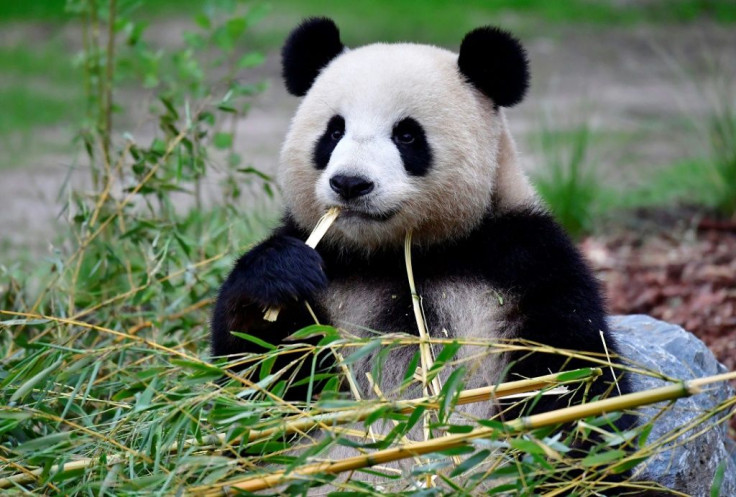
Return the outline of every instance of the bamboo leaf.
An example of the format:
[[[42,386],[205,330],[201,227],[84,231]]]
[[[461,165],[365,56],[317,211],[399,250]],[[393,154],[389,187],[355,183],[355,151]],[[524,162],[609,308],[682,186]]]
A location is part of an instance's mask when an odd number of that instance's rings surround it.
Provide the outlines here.
[[[618,474],[624,473],[650,458],[647,456],[640,456],[638,457],[628,457],[623,461],[614,465],[610,469],[613,473]]]
[[[33,417],[33,413],[21,411],[11,410],[7,410],[7,408],[0,408],[0,419],[10,419],[20,421],[29,419]]]
[[[532,454],[544,455],[545,453],[544,449],[537,443],[533,441],[520,438],[510,440],[510,446],[525,453]]]
[[[416,466],[412,468],[411,475],[414,476],[418,476],[424,474],[432,473],[436,473],[452,464],[452,460],[447,459],[436,461],[426,464]]]
[[[719,497],[721,494],[721,490],[724,478],[727,465],[727,460],[723,459],[719,464],[715,472],[710,490],[710,497]]]
[[[192,370],[198,372],[214,373],[223,374],[223,370],[212,365],[206,363],[195,361],[183,359],[178,359],[174,358],[169,361],[173,364],[188,370]],[[151,377],[151,375],[145,375],[141,378],[144,379]]]
[[[39,383],[45,379],[61,365],[64,359],[60,358],[49,366],[45,368],[28,380],[17,389],[10,398],[8,402],[12,405],[23,397],[29,392]]]
[[[62,431],[35,438],[21,444],[14,448],[14,450],[23,453],[33,453],[39,451],[46,451],[60,444],[65,444],[69,442],[78,435],[74,432],[68,431]]]
[[[379,340],[375,340],[367,343],[354,352],[349,356],[345,358],[344,363],[346,365],[350,365],[363,358],[369,355],[375,351],[383,345]]]
[[[582,466],[590,467],[609,463],[620,459],[626,456],[626,452],[623,450],[610,450],[612,451],[607,451],[585,457],[581,462]]]
[[[457,397],[464,383],[464,379],[466,371],[465,367],[461,366],[452,372],[443,386],[440,395],[441,401],[439,415],[440,422],[446,422],[454,406],[457,401]]]
[[[445,363],[452,360],[461,346],[460,342],[454,341],[445,345],[444,345],[440,353],[436,356],[434,364],[431,370],[436,374],[436,370],[440,369]]]
[[[285,338],[288,341],[296,341],[303,340],[317,336],[335,336],[339,338],[339,333],[334,327],[325,325],[310,325],[296,332]]]
[[[409,362],[404,374],[402,381],[402,385],[406,385],[413,381],[414,375],[417,369],[420,359],[420,352],[418,349],[414,354]]]
[[[589,377],[592,376],[592,368],[583,368],[575,370],[560,373],[557,377],[558,382],[568,382]]]
[[[263,360],[259,369],[259,380],[262,380],[272,373],[272,369],[278,357],[275,354]]]
[[[268,350],[276,350],[277,348],[276,346],[265,341],[259,338],[249,334],[241,332],[231,331],[232,335],[250,342]]]
[[[460,475],[470,470],[475,467],[482,462],[490,455],[490,451],[486,449],[479,451],[470,457],[466,459],[461,463],[451,472],[450,477],[455,477]]]
[[[213,143],[216,148],[223,149],[227,149],[231,147],[233,142],[233,134],[224,132],[219,132],[215,134],[213,139]]]
[[[10,320],[0,321],[0,325],[9,326],[19,326],[17,325],[26,326],[45,324],[50,321],[47,319],[12,319]]]
[[[476,449],[471,445],[465,445],[447,449],[438,452],[439,455],[450,457],[460,456],[469,454],[474,453]]]
[[[642,427],[637,441],[637,445],[642,447],[645,446],[653,428],[653,424],[649,423]]]
[[[238,62],[238,67],[242,69],[247,69],[255,67],[262,65],[265,61],[265,57],[262,53],[256,52],[250,52],[241,58]]]

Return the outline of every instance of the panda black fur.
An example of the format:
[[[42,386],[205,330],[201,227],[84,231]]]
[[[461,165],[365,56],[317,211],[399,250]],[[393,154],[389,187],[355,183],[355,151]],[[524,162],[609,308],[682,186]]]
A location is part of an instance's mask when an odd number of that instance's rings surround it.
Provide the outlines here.
[[[259,351],[259,346],[232,336],[230,330],[244,331],[274,344],[315,321],[302,301],[309,301],[319,320],[364,335],[370,330],[417,333],[404,264],[403,245],[406,231],[413,230],[413,268],[431,336],[519,338],[556,347],[604,354],[601,331],[611,354],[617,347],[607,328],[603,303],[597,283],[573,244],[542,206],[520,166],[502,108],[521,102],[528,88],[529,76],[525,52],[516,38],[497,28],[480,28],[465,36],[458,55],[437,47],[412,44],[374,44],[351,50],[343,47],[337,27],[328,18],[309,19],[292,32],[283,49],[283,76],[290,93],[304,98],[292,122],[282,150],[279,176],[287,207],[282,225],[266,240],[240,258],[220,290],[212,321],[212,353],[217,356]],[[468,388],[496,383],[510,363],[512,379],[537,376],[591,364],[539,352],[527,358],[524,354],[486,357],[465,383]],[[394,351],[383,370],[383,392],[389,392],[403,376],[414,351]],[[316,251],[303,243],[322,214],[331,206],[341,206],[343,211]],[[573,403],[577,398],[544,396],[534,409],[541,411]],[[613,379],[609,370],[593,383],[589,397],[610,390]],[[263,308],[274,305],[282,308],[276,323],[263,320]],[[472,416],[491,416],[492,406],[469,407]],[[622,393],[630,391],[626,379],[617,380]],[[295,390],[290,396],[304,399],[304,390]],[[470,346],[460,356],[474,354]]]

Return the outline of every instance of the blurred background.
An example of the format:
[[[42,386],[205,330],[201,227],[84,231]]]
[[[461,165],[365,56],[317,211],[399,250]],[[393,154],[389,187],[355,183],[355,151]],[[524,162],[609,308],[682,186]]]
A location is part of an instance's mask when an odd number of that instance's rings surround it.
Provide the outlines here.
[[[108,241],[150,231],[146,244],[168,232],[186,252],[215,238],[210,230],[245,230],[222,250],[228,262],[246,242],[261,236],[278,215],[279,193],[274,177],[280,144],[299,100],[286,94],[279,78],[279,47],[288,31],[305,16],[324,15],[335,19],[348,47],[376,41],[433,43],[456,50],[464,34],[479,25],[494,24],[516,33],[528,49],[532,73],[532,88],[525,102],[506,112],[526,167],[554,213],[576,238],[606,286],[612,313],[648,313],[682,325],[701,336],[732,370],[736,363],[736,17],[734,0],[503,0],[491,1],[409,0],[343,1],[45,0],[26,2],[2,0],[0,8],[0,265],[4,275],[42,288],[48,272],[63,271],[65,258],[90,245],[84,234],[109,212],[127,212],[140,226],[120,223]],[[103,275],[85,262],[72,279]],[[190,220],[199,212],[221,212],[206,225]],[[74,308],[114,292],[93,289]],[[132,282],[137,265],[128,263],[125,272]],[[140,268],[152,267],[144,256]],[[5,293],[16,283],[0,285]],[[22,308],[15,297],[11,307]]]

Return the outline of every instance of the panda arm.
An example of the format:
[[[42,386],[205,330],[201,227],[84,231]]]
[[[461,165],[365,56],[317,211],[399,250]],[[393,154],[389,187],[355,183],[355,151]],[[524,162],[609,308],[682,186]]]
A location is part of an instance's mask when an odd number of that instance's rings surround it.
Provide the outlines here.
[[[579,252],[561,227],[545,211],[529,210],[507,214],[487,221],[477,245],[484,252],[481,265],[483,273],[495,287],[505,290],[516,298],[515,336],[558,348],[605,354],[603,339],[611,355],[617,353],[617,346],[607,327],[604,303],[598,283]],[[511,370],[528,377],[594,365],[578,359],[569,360],[564,356],[537,352],[528,358],[521,352],[511,357],[518,363]],[[610,369],[605,367],[603,380],[594,382],[591,394],[598,395],[607,390],[613,380]],[[625,379],[618,382],[622,393],[630,391]],[[554,402],[549,395],[544,402]]]
[[[564,349],[602,354],[606,352],[604,341],[610,354],[617,354],[618,348],[607,327],[604,303],[599,285],[580,253],[564,231],[547,213],[539,210],[526,210],[512,213],[486,220],[475,244],[484,254],[478,259],[482,273],[495,287],[506,290],[516,301],[516,307],[512,314],[512,336]],[[620,393],[625,394],[632,392],[628,377],[619,375],[615,379],[610,367],[602,367],[602,375],[586,387],[573,388],[570,394],[539,396],[530,406],[507,405],[503,416],[509,419],[525,414],[541,413],[578,404],[597,396]],[[570,359],[563,355],[539,352],[529,354],[526,350],[510,354],[512,378],[537,376],[578,368],[602,366],[579,358]],[[596,433],[591,433],[587,439],[575,439],[568,454],[572,457],[583,457],[589,454],[592,447],[604,439]],[[619,431],[628,430],[636,424],[636,417],[631,414],[623,414],[612,422]],[[628,478],[630,472],[607,476],[606,481],[616,482]],[[568,477],[576,476],[573,470]],[[564,430],[573,429],[569,424]]]
[[[216,356],[250,352],[262,352],[263,348],[232,335],[230,331],[238,331],[250,334],[269,343],[278,344],[295,331],[314,321],[302,301],[309,300],[328,284],[321,256],[302,241],[303,235],[287,217],[283,225],[274,231],[271,236],[240,257],[219,291],[214,310],[211,325],[211,352]],[[282,308],[275,323],[264,320],[264,310],[271,305]]]

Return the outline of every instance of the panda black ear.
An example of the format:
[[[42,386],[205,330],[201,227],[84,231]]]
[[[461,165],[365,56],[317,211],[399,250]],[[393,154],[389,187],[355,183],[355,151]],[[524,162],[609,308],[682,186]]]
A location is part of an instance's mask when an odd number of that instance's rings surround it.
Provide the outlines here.
[[[463,40],[459,52],[458,65],[461,72],[467,79],[471,83],[489,97],[496,105],[506,107],[512,106],[522,101],[529,86],[529,71],[526,53],[520,42],[507,32],[495,27],[483,27],[474,30],[467,34]]]
[[[344,47],[340,39],[339,31],[333,20],[326,18],[308,18],[291,32],[282,49],[282,73],[287,90],[295,96],[303,96],[308,92],[319,73],[331,60],[342,52]]]

